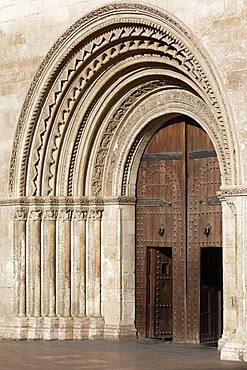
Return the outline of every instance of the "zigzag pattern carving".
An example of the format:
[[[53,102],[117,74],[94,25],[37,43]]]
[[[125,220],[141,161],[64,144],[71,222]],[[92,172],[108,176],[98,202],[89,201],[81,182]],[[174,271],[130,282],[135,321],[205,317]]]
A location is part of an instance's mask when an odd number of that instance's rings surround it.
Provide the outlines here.
[[[79,79],[79,84],[73,88],[72,96],[68,96],[66,104],[67,108],[63,110],[61,120],[58,124],[60,131],[54,134],[54,142],[58,142],[57,138],[62,138],[61,127],[65,125],[65,116],[70,114],[73,104],[76,100],[76,96],[79,95],[83,88],[96,71],[103,65],[107,63],[111,59],[120,54],[131,50],[150,49],[150,45],[154,50],[162,52],[168,56],[170,56],[188,70],[192,67],[191,62],[191,55],[187,56],[186,50],[178,40],[174,41],[170,32],[167,31],[165,35],[152,29],[133,26],[125,29],[114,29],[105,34],[88,44],[80,53],[80,59],[78,55],[74,62],[70,62],[70,66],[67,68],[67,72],[61,77],[60,89],[53,94],[53,100],[49,107],[49,113],[45,120],[45,127],[40,136],[40,143],[37,149],[37,159],[34,165],[36,172],[33,178],[34,188],[34,196],[37,191],[37,187],[36,183],[38,179],[40,154],[40,150],[43,145],[44,131],[46,131],[48,124],[47,122],[51,119],[53,110],[56,106],[57,101],[65,86],[73,76],[79,66],[85,62],[91,53],[120,37],[123,38],[128,37],[141,36],[145,37],[149,36],[151,39],[129,40],[123,43],[118,44],[102,53],[99,57],[91,62],[84,70]],[[48,194],[52,193],[52,188],[51,181],[54,175],[52,171],[52,167],[55,163],[54,154],[58,150],[58,146],[54,145],[52,149],[52,157],[49,164],[49,174],[47,175],[48,187]],[[198,78],[197,74],[193,71],[194,75]],[[159,41],[160,42],[153,41],[152,38]]]
[[[69,115],[72,110],[75,103],[76,103],[76,99],[73,91],[82,91],[82,81],[84,84],[85,80],[81,77],[80,77],[78,85],[73,88],[72,97],[69,96],[66,101],[66,106],[69,108],[62,110],[62,116],[59,121],[58,125],[61,129],[59,135],[54,134],[54,144],[51,150],[52,150],[53,154],[50,163],[48,164],[49,168],[49,177],[48,181],[49,185],[49,190],[48,194],[51,194],[53,186],[50,182],[54,177],[54,173],[56,170],[55,166],[51,167],[55,162],[54,155],[59,148],[59,142],[56,138],[62,138],[62,127],[66,125],[66,118],[68,119]],[[104,51],[105,59],[102,58],[102,53],[99,57],[96,65],[95,61],[91,63],[90,68],[91,73],[91,77],[93,77],[93,74],[98,71],[100,67],[108,62],[116,55],[111,51],[106,54]],[[137,42],[129,47],[129,43],[120,49],[119,48],[119,53],[123,53],[134,50],[138,51],[140,47],[139,42]],[[149,43],[146,43],[145,47],[149,48]],[[87,82],[91,81],[88,78]],[[123,42],[121,45],[124,46]],[[115,45],[115,50],[117,50]],[[100,62],[103,61],[103,63]]]
[[[116,30],[109,32],[103,36],[98,38],[93,46],[88,46],[87,51],[95,50],[108,42],[115,40],[116,36],[127,37],[132,36],[148,35],[151,39],[130,40],[116,44],[103,52],[96,59],[91,62],[81,74],[72,90],[72,95],[69,94],[66,101],[67,108],[62,111],[62,117],[58,117],[59,121],[56,132],[54,133],[53,146],[51,150],[50,160],[49,164],[47,177],[44,181],[48,183],[48,195],[51,194],[55,187],[52,182],[56,168],[55,164],[56,160],[55,156],[59,148],[59,138],[62,138],[63,127],[66,125],[66,119],[69,115],[72,109],[77,97],[94,73],[98,71],[100,67],[116,56],[129,51],[139,51],[140,49],[149,50],[151,48],[157,52],[162,52],[167,57],[172,57],[172,60],[188,71],[192,68],[194,77],[198,79],[200,77],[191,64],[192,57],[191,54],[187,55],[185,47],[181,45],[181,43],[176,44],[170,34],[166,35],[145,29],[133,27],[127,30],[119,29],[117,34]],[[82,64],[83,61],[77,58],[76,61],[75,68],[70,68],[69,70],[70,74],[76,70],[76,65]],[[33,180],[34,185],[38,178],[38,177],[36,174]],[[155,40],[159,40],[159,42],[151,40],[153,36]],[[47,118],[47,119],[48,120],[51,116],[51,112]],[[39,169],[36,164],[36,173]],[[54,107],[55,103],[52,103],[52,108]],[[38,189],[36,185],[34,189]],[[85,57],[87,54],[83,53]]]
[[[26,182],[27,163],[35,129],[38,124],[40,125],[39,133],[36,139],[36,148],[33,154],[32,180],[33,184],[33,195],[39,193],[41,186],[43,167],[42,161],[44,144],[48,139],[48,133],[52,128],[55,115],[60,103],[74,80],[78,77],[78,72],[84,68],[81,82],[81,88],[85,87],[92,75],[104,64],[104,60],[111,58],[121,53],[121,48],[155,50],[173,62],[191,78],[196,81],[198,85],[211,102],[222,131],[222,136],[225,143],[232,139],[232,133],[227,132],[226,128],[229,123],[223,116],[215,94],[209,81],[202,67],[191,50],[184,46],[183,42],[171,32],[152,22],[148,21],[144,14],[160,17],[165,22],[181,32],[188,40],[190,36],[178,23],[162,12],[140,4],[122,4],[118,3],[96,10],[74,24],[55,44],[42,63],[35,77],[23,106],[16,132],[11,161],[9,188],[12,193],[16,185],[15,177],[18,151],[22,135],[23,125],[27,117],[28,106],[33,96],[38,83],[46,66],[53,57],[60,45],[86,22],[107,12],[114,12],[118,9],[125,10],[135,10],[143,12],[143,19],[126,18],[118,19],[117,27],[112,21],[98,27],[97,36],[91,33],[91,40],[85,45],[81,43],[71,44],[69,48],[65,50],[59,62],[55,65],[32,110],[32,116],[29,121],[23,153],[24,153],[18,183],[21,195],[25,193]],[[76,101],[81,92],[79,88],[75,86],[71,96],[67,96],[67,107],[62,120],[56,118],[57,126],[54,130],[54,136],[53,143],[47,156],[49,160],[49,172],[46,179],[49,195],[54,191],[54,171],[57,165],[57,154],[63,133],[63,129],[70,114],[71,107]],[[231,153],[229,148],[225,145],[226,158],[228,158],[225,164],[228,171],[232,172],[230,157]],[[99,49],[108,47],[107,53],[102,53],[101,60],[98,56]],[[119,42],[118,46],[111,45],[118,40],[124,40],[125,45]],[[92,55],[96,55],[95,59],[91,61]],[[47,113],[40,116],[42,111]],[[89,33],[86,40],[90,39]]]

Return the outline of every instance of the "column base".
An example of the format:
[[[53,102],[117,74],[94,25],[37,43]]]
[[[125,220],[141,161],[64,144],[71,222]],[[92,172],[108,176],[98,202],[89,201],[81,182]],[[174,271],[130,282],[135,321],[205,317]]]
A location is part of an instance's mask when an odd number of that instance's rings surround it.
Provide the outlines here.
[[[82,316],[84,317],[74,317],[73,320],[73,339],[78,340],[89,339],[89,320],[87,316]]]
[[[41,317],[16,317],[14,321],[5,330],[6,334],[1,337],[9,337],[11,331],[11,338],[22,340],[29,339],[36,340],[40,339],[47,340],[68,340],[72,339],[77,340],[95,340],[99,339],[118,340],[136,339],[136,329],[133,324],[121,322],[118,324],[113,325],[104,323],[104,317],[100,315],[94,315],[86,316],[79,317],[47,317],[49,316]]]
[[[43,339],[46,340],[57,340],[58,338],[58,333],[59,321],[58,317],[44,317],[43,322]]]
[[[29,317],[28,334],[28,339],[36,340],[38,339],[42,339],[43,337],[43,317]]]
[[[218,351],[221,351],[223,347],[224,347],[228,340],[228,337],[227,336],[223,334],[221,338],[219,339],[218,344]]]
[[[16,339],[20,340],[24,340],[28,338],[28,332],[29,320],[27,317],[23,316],[24,317],[17,317],[16,320],[15,327]]]
[[[72,340],[73,338],[73,318],[71,317],[59,317],[58,335],[58,339],[61,340]]]
[[[100,315],[90,315],[89,318],[89,324],[88,339],[92,340],[103,339],[104,337],[104,318]]]
[[[221,352],[220,356],[221,360],[236,361],[247,361],[247,345],[244,344],[244,339],[240,336],[239,338],[237,334],[233,334],[228,338],[227,339],[223,336],[221,341],[220,339]]]
[[[136,329],[134,325],[121,323],[118,325],[112,325],[106,324],[104,327],[104,339],[111,340],[126,340],[137,339],[136,333]]]

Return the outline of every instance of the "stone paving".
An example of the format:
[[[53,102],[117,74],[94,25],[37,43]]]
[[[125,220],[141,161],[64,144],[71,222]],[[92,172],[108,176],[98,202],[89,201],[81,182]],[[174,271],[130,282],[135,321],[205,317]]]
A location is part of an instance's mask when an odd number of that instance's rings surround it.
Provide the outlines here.
[[[247,369],[247,363],[219,361],[219,354],[215,348],[204,347],[195,345],[175,344],[170,342],[166,342],[151,340],[146,340],[122,342],[102,341],[56,341],[52,342],[40,341],[17,341],[2,340],[0,348],[0,369],[9,370],[15,369],[22,370],[36,369],[43,370],[104,370],[185,370],[195,369],[198,370],[236,369]]]

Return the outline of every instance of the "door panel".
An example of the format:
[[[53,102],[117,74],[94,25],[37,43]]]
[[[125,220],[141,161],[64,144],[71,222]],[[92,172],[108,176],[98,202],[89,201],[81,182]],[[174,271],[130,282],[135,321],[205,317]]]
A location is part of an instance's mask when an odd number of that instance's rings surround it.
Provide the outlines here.
[[[200,338],[200,309],[201,305],[200,296],[201,282],[200,268],[201,248],[216,247],[221,247],[221,206],[217,198],[216,194],[220,186],[220,174],[217,158],[212,144],[206,133],[193,122],[187,119],[177,120],[159,130],[150,141],[143,155],[139,169],[137,185],[136,227],[136,324],[139,336],[164,337],[166,330],[161,328],[167,328],[167,338],[172,338],[176,342],[198,342]],[[158,280],[157,275],[165,265],[159,265],[159,258],[165,258],[165,250],[169,250],[172,255],[170,262],[172,266],[172,277],[170,281],[172,301],[169,314],[168,307],[157,306],[156,301],[157,296],[156,289],[160,292],[160,302],[167,300],[166,285],[160,286],[162,279]],[[157,325],[156,315],[159,319],[160,330]]]
[[[200,339],[200,261],[201,256],[200,249],[206,247],[219,247],[222,245],[221,236],[221,206],[218,201],[216,195],[220,187],[220,173],[217,158],[212,144],[206,133],[200,128],[188,122],[186,126],[187,152],[187,220],[188,224],[187,239],[187,340],[190,342],[198,342]]]
[[[172,248],[163,248],[156,252],[157,257],[156,266],[156,284],[155,282],[156,290],[155,315],[155,336],[159,338],[166,339],[172,339],[172,280]]]
[[[140,165],[138,178],[137,191],[136,224],[137,224],[136,233],[136,320],[139,336],[144,336],[148,335],[146,328],[147,304],[147,299],[146,295],[147,285],[146,272],[147,266],[146,262],[147,258],[146,246],[163,247],[173,247],[173,274],[177,277],[173,282],[173,289],[178,293],[173,298],[173,317],[179,317],[184,319],[173,321],[173,337],[178,338],[184,338],[184,321],[185,309],[184,300],[185,288],[184,284],[186,271],[184,262],[185,258],[185,217],[184,178],[180,175],[184,172],[182,156],[183,158],[184,137],[183,132],[184,124],[180,122],[160,130],[152,139],[147,147]],[[164,227],[164,233],[159,233],[159,229]],[[168,143],[164,148],[164,142]]]
[[[173,292],[172,283],[172,248],[167,248],[164,247],[160,248],[147,248],[147,255],[148,264],[147,268],[148,274],[147,278],[148,284],[147,293],[147,331],[148,337],[168,339],[172,339],[172,290]]]

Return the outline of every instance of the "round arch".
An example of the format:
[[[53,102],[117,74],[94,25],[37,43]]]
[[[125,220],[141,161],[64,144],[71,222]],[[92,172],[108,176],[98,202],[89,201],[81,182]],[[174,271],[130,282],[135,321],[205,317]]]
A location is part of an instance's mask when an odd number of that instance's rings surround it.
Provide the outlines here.
[[[18,123],[12,155],[9,188],[10,195],[38,196],[57,195],[67,196],[102,195],[102,166],[108,153],[111,137],[133,108],[130,101],[136,104],[153,90],[162,86],[167,89],[175,87],[190,91],[209,107],[214,118],[216,141],[222,140],[223,145],[219,159],[221,164],[223,185],[235,185],[240,183],[241,174],[238,165],[238,147],[229,110],[229,105],[212,62],[200,44],[186,27],[171,16],[151,7],[139,4],[123,4],[107,5],[89,14],[75,23],[69,30],[64,33],[45,58],[37,72],[26,99]],[[84,167],[83,173],[80,167]]]

